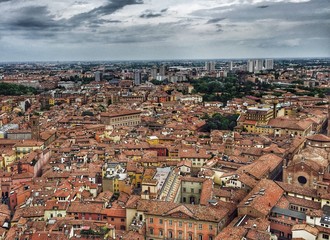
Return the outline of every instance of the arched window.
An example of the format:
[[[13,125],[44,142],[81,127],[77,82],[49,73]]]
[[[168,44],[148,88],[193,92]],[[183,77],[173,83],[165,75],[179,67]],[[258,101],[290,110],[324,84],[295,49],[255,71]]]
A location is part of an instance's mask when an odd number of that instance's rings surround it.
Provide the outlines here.
[[[173,234],[172,230],[169,230],[168,235],[168,236],[171,240],[173,238]]]
[[[193,240],[193,234],[192,233],[188,233],[188,240]]]

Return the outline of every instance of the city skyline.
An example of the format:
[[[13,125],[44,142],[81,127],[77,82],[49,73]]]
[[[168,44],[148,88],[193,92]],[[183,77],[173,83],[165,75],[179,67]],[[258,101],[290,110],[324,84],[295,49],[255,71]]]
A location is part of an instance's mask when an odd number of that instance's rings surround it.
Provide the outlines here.
[[[160,2],[153,0],[128,0],[66,1],[46,2],[35,0],[27,2],[20,0],[0,0],[0,5],[4,13],[0,21],[0,62],[19,61],[63,61],[132,60],[179,59],[258,58],[295,58],[330,57],[330,35],[328,29],[330,21],[330,8],[327,0],[308,1],[304,0],[282,0],[267,1],[259,0],[243,1],[239,0],[235,1],[187,1],[183,0]]]

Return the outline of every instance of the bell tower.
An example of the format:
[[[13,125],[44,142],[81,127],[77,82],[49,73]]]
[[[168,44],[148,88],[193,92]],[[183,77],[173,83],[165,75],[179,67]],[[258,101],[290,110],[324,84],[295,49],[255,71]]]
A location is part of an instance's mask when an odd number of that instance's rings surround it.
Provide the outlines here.
[[[37,140],[38,142],[40,135],[40,130],[39,121],[39,117],[37,116],[32,116],[30,119],[31,130],[32,134],[32,139]]]

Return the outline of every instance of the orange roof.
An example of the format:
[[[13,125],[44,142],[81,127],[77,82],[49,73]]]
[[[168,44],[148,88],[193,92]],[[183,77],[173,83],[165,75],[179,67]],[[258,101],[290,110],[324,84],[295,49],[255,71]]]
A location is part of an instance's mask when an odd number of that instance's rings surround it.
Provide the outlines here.
[[[330,137],[327,136],[322,134],[316,134],[311,136],[305,137],[309,140],[321,142],[330,142]]]
[[[271,209],[275,206],[280,199],[284,193],[284,190],[277,185],[274,181],[266,179],[262,179],[253,189],[242,201],[238,206],[240,208],[250,207],[261,213],[266,216],[270,213]],[[244,204],[248,202],[250,203],[248,204]],[[264,192],[260,194],[259,195],[260,192]],[[247,200],[251,199],[251,201]],[[254,197],[251,196],[254,195]]]
[[[246,120],[242,123],[244,124],[249,125],[256,125],[257,121],[253,120]]]

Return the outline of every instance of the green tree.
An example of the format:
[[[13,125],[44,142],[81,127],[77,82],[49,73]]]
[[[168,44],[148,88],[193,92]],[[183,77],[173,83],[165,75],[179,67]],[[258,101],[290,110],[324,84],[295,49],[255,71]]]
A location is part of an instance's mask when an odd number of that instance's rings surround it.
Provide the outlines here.
[[[211,117],[207,119],[205,124],[202,128],[201,131],[205,132],[209,132],[212,130],[232,130],[236,127],[237,123],[236,121],[239,115],[237,114],[224,116],[219,113],[216,113]]]

